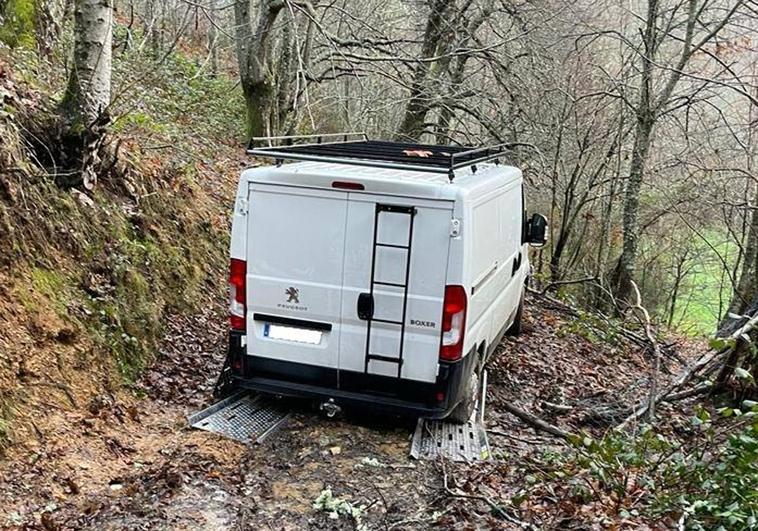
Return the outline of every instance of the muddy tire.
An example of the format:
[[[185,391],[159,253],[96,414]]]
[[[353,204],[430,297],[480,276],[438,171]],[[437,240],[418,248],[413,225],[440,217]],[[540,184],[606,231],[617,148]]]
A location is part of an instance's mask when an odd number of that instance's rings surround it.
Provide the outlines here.
[[[516,315],[513,322],[506,332],[506,335],[511,336],[517,336],[521,334],[523,330],[523,326],[522,321],[524,305],[525,289],[522,289],[520,299],[519,305],[516,312]]]
[[[476,369],[471,376],[467,390],[465,395],[461,401],[452,411],[445,420],[446,420],[455,424],[465,424],[471,417],[476,405],[478,390],[479,392],[479,378]]]

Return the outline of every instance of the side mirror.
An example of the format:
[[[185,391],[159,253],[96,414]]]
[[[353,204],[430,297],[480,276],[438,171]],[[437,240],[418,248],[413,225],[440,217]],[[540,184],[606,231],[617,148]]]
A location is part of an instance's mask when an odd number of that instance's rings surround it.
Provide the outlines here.
[[[539,247],[543,246],[547,241],[547,237],[546,233],[547,227],[547,219],[542,214],[535,213],[527,223],[526,234],[526,243]]]

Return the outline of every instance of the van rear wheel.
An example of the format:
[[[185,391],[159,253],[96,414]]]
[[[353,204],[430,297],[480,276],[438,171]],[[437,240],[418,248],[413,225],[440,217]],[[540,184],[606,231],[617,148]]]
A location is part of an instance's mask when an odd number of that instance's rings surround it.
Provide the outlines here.
[[[458,405],[451,412],[446,419],[451,422],[457,424],[465,424],[471,417],[475,409],[479,387],[479,380],[477,372],[474,371],[470,379],[468,388],[464,397]]]

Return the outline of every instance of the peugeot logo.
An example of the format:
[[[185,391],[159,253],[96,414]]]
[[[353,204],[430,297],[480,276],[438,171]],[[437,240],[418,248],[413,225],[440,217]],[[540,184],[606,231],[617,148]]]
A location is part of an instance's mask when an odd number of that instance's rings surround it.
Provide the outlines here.
[[[286,302],[291,303],[299,304],[299,289],[294,287],[290,287],[285,290],[285,294],[288,298]]]

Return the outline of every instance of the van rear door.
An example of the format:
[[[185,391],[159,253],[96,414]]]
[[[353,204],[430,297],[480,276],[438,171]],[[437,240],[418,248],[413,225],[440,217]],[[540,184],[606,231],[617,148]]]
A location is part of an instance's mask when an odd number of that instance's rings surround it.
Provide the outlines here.
[[[453,202],[406,198],[350,192],[347,203],[339,359],[340,379],[345,379],[344,371],[403,378],[433,383],[437,377],[443,305],[448,258]],[[370,295],[373,278],[373,301]],[[407,300],[405,297],[407,274]]]
[[[247,327],[248,354],[277,360],[337,369],[341,327],[342,290],[347,196],[345,192],[254,183],[250,185],[247,242]],[[322,384],[336,385],[336,381]]]

